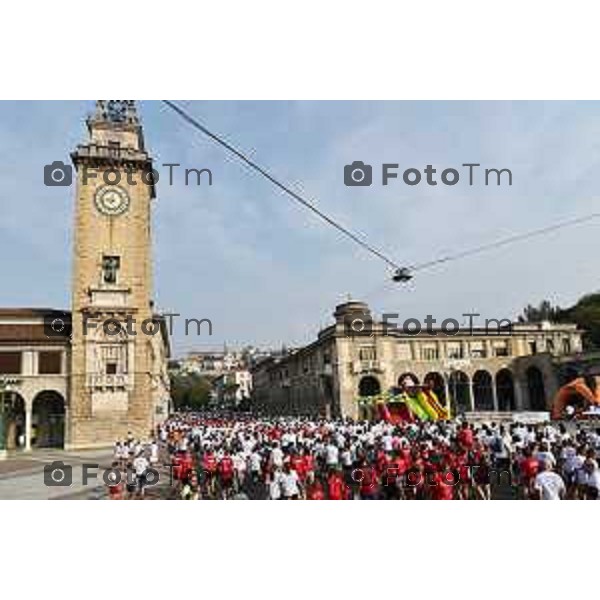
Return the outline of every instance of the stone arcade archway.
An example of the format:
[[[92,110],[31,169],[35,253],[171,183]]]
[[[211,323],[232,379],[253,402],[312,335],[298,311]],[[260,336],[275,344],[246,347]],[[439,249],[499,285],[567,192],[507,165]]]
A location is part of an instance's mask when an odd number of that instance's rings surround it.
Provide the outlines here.
[[[546,403],[546,393],[543,373],[537,366],[530,366],[526,372],[527,385],[529,400],[529,406],[532,411],[544,411],[548,410]]]
[[[495,378],[498,407],[498,411],[508,412],[516,410],[515,391],[514,378],[512,373],[509,369],[505,368],[498,371]]]
[[[362,377],[359,383],[358,390],[359,396],[375,396],[381,393],[381,386],[379,381],[376,377],[370,376]]]
[[[373,376],[365,376],[360,379],[358,386],[358,395],[362,397],[371,397],[376,396],[381,393],[381,385],[378,379]],[[359,406],[359,419],[368,419],[373,417],[373,407],[362,405],[364,406]]]
[[[39,448],[64,448],[65,426],[65,401],[62,395],[55,391],[46,390],[39,393],[35,396],[32,405],[32,447]]]
[[[485,370],[477,370],[473,376],[473,393],[475,409],[477,411],[494,411],[494,398],[493,379],[491,374]]]
[[[446,390],[445,381],[443,375],[437,372],[430,372],[425,376],[424,380],[424,384],[428,385],[433,391],[442,404],[445,406],[446,402]]]
[[[451,400],[452,412],[454,415],[470,411],[472,410],[471,403],[470,381],[468,375],[462,371],[454,371],[450,374],[449,381],[449,392]]]
[[[12,391],[0,392],[0,402],[4,405],[0,407],[3,418],[1,422],[3,429],[1,433],[5,450],[25,449],[26,413],[25,399],[19,393]]]
[[[398,378],[397,382],[400,389],[409,388],[415,385],[419,385],[419,379],[414,373],[410,372],[406,372],[401,374]]]

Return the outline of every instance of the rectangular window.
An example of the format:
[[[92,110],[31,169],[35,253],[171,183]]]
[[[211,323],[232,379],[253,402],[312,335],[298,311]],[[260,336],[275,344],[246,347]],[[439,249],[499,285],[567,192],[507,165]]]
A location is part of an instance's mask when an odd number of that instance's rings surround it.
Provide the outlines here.
[[[457,342],[453,343],[447,343],[447,357],[450,359],[460,359],[464,358],[463,353],[463,348],[461,342]]]
[[[504,341],[502,342],[495,342],[493,346],[493,353],[495,357],[505,357],[509,355],[508,348],[508,344]]]
[[[480,341],[474,341],[470,343],[470,356],[473,358],[486,358],[486,353],[484,343]]]
[[[428,361],[438,360],[438,351],[437,346],[424,346],[422,350],[422,354],[423,360]]]
[[[108,141],[109,156],[114,158],[118,158],[120,154],[120,142],[118,141]]]
[[[116,375],[117,373],[117,363],[115,362],[110,362],[106,363],[106,374],[109,375]]]
[[[571,344],[569,339],[568,338],[564,338],[562,342],[563,348],[563,353],[566,354],[570,354],[571,352]]]
[[[397,358],[400,360],[411,360],[412,358],[411,347],[409,343],[397,343]]]
[[[38,374],[60,374],[61,372],[62,353],[57,351],[40,351],[38,354]]]
[[[21,360],[22,352],[0,352],[0,374],[7,375],[21,374]]]
[[[369,347],[365,346],[359,348],[359,359],[362,361],[371,361],[376,360],[376,351],[375,347]]]
[[[534,355],[537,354],[537,344],[535,341],[531,341],[528,343],[529,345],[530,354]]]

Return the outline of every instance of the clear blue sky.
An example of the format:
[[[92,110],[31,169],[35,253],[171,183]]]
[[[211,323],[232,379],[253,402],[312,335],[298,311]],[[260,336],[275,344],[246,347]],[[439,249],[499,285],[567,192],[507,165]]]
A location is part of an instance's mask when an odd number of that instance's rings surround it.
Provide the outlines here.
[[[413,263],[600,209],[598,174],[600,170],[600,103],[563,102],[196,102],[183,103],[198,119],[233,142],[351,228],[358,230],[400,263]],[[330,323],[334,306],[348,297],[367,298],[376,312],[388,311],[422,319],[429,313],[441,319],[476,310],[486,317],[514,317],[526,303],[548,298],[564,306],[600,286],[599,240],[600,220],[423,272],[407,287],[386,286],[387,267],[356,247],[194,130],[157,102],[140,103],[147,144],[157,163],[174,162],[213,170],[213,187],[184,187],[180,177],[171,188],[161,179],[154,211],[155,294],[158,308],[213,321],[214,336],[184,338],[182,326],[176,324],[175,351],[228,344],[301,344],[313,339],[320,326]],[[2,276],[0,306],[69,306],[71,260],[73,188],[46,188],[42,182],[43,165],[57,159],[68,161],[69,152],[85,137],[84,117],[93,109],[93,102],[1,102],[0,107],[0,272]],[[466,178],[454,187],[407,186],[397,181],[386,187],[349,188],[343,185],[343,166],[355,159],[370,163],[399,162],[402,168],[432,166],[441,169],[469,162],[513,170],[513,187],[467,186]]]

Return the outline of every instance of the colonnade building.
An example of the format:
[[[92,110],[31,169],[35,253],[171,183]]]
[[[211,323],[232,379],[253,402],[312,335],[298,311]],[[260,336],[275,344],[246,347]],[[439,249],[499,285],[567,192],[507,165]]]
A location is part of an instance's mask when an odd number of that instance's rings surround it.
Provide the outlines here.
[[[574,324],[532,323],[515,323],[483,328],[471,327],[461,329],[456,335],[439,329],[423,330],[417,334],[405,332],[402,326],[394,328],[383,322],[374,321],[367,303],[351,301],[337,306],[334,315],[335,323],[320,331],[314,342],[282,358],[262,361],[253,370],[253,401],[257,408],[271,414],[306,414],[311,415],[361,417],[359,397],[375,396],[398,387],[409,380],[430,385],[443,402],[450,401],[454,414],[465,412],[491,412],[547,411],[559,385],[554,360],[582,352],[582,333]],[[359,320],[364,326],[353,329],[351,324]]]

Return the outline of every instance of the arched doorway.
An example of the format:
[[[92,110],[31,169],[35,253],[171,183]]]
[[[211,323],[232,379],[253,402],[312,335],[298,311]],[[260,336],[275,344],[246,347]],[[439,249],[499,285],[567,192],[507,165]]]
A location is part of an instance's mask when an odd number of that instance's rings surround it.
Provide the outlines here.
[[[545,388],[543,375],[539,368],[532,366],[527,369],[526,373],[527,385],[529,397],[529,403],[531,410],[538,411],[543,411],[547,410]]]
[[[372,376],[366,376],[361,379],[359,383],[359,387],[358,391],[360,396],[375,396],[381,393],[381,387],[378,379]]]
[[[0,401],[2,405],[0,409],[2,412],[3,418],[1,422],[3,429],[1,433],[4,443],[5,450],[13,450],[25,448],[25,403],[23,397],[16,392],[10,391],[0,392]]]
[[[65,402],[63,397],[58,392],[52,391],[42,391],[35,398],[32,405],[32,447],[41,448],[64,448],[65,411]]]
[[[419,385],[419,380],[415,373],[407,372],[400,375],[398,379],[398,385],[401,389],[407,387],[405,388],[409,388],[415,385]]]
[[[450,374],[449,381],[449,390],[451,401],[451,405],[453,414],[458,414],[469,411],[471,410],[470,397],[470,383],[468,375],[461,371],[454,371]]]
[[[329,419],[333,416],[334,398],[334,391],[333,378],[329,375],[325,375],[322,381],[323,385],[323,393],[325,401],[324,410],[324,414],[325,418]]]
[[[371,397],[379,395],[381,392],[381,386],[379,380],[372,376],[366,376],[360,379],[358,387],[358,393],[360,397]],[[366,404],[359,405],[359,418],[367,420],[373,418],[374,412],[373,413],[374,408],[367,400]]]
[[[516,410],[514,379],[511,371],[505,368],[498,371],[496,375],[496,389],[498,404],[498,410],[508,412]]]
[[[475,371],[473,378],[473,391],[475,410],[482,411],[494,411],[493,388],[493,380],[491,375],[488,371],[482,370]]]
[[[430,372],[425,376],[424,380],[424,384],[430,387],[433,391],[444,407],[446,404],[446,396],[445,381],[443,377],[440,373],[436,372]]]

